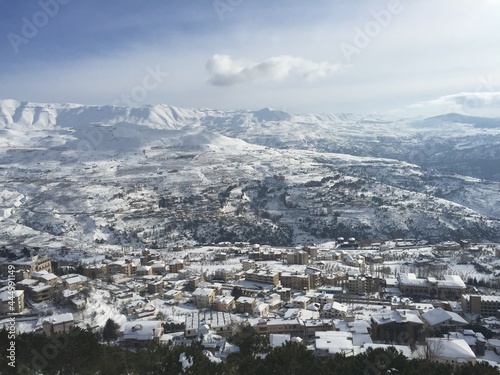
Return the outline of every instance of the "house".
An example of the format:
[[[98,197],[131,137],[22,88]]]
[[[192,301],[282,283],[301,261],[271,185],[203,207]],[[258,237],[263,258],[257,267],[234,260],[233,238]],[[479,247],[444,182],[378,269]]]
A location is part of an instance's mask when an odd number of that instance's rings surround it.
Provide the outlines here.
[[[265,317],[269,315],[269,305],[266,303],[261,303],[257,305],[256,305],[253,310],[253,316],[256,317]]]
[[[142,348],[147,346],[151,342],[155,342],[159,343],[160,339],[163,334],[163,329],[162,322],[155,320],[150,321],[140,320],[142,321],[127,322],[122,328],[123,334],[119,341],[120,345],[127,348]]]
[[[352,341],[354,346],[360,346],[373,343],[371,336],[370,337],[371,327],[370,322],[363,320],[348,321],[346,320],[335,320],[333,325],[336,331],[340,331],[349,332],[352,334]]]
[[[84,276],[91,278],[96,278],[105,276],[108,272],[107,267],[107,265],[103,263],[96,263],[94,264],[86,264],[82,266]]]
[[[165,292],[164,293],[164,297],[169,300],[178,301],[182,298],[182,292],[178,290],[172,289]]]
[[[264,270],[260,271],[251,269],[253,270],[248,270],[245,274],[245,280],[248,281],[256,282],[275,285],[275,286],[279,284],[279,273],[274,271],[268,270]]]
[[[145,307],[147,304],[148,303],[144,300],[136,300],[127,304],[126,307],[127,314],[136,314],[136,311],[141,309]]]
[[[309,297],[311,302],[314,303],[318,303],[322,306],[326,305],[324,304],[332,303],[334,300],[333,294],[327,294],[327,293],[323,291],[324,292],[307,293],[305,297]]]
[[[109,276],[115,275],[118,274],[123,274],[127,276],[131,276],[132,274],[133,267],[131,262],[124,260],[117,260],[107,264],[107,272]]]
[[[172,273],[177,273],[184,268],[184,264],[183,260],[179,259],[174,259],[170,261],[168,266],[169,268],[169,272]]]
[[[33,257],[12,261],[4,262],[0,264],[0,276],[7,276],[8,274],[9,266],[14,266],[14,270],[26,270],[32,273],[38,271],[44,270],[48,272],[52,272],[51,259],[47,256],[31,256]]]
[[[163,275],[164,271],[165,273],[166,268],[165,264],[163,262],[159,262],[151,264],[152,274],[157,275]]]
[[[33,302],[38,303],[48,301],[53,299],[54,289],[54,287],[50,285],[40,283],[39,285],[33,286],[29,288],[29,295]]]
[[[84,288],[87,285],[88,279],[86,276],[75,274],[71,275],[67,275],[70,276],[63,279],[63,284],[66,289],[73,290],[80,290]]]
[[[444,327],[451,328],[455,330],[469,323],[458,314],[450,311],[446,311],[440,307],[439,307],[428,311],[421,315],[422,319],[427,327],[434,329],[438,329],[440,327]]]
[[[60,333],[62,332],[69,333],[74,326],[74,319],[72,313],[61,314],[53,315],[49,317],[44,319],[42,323],[44,333],[48,336],[55,333]]]
[[[235,300],[233,296],[229,295],[224,295],[216,297],[212,304],[212,309],[216,311],[225,312],[231,312],[235,307]]]
[[[144,265],[146,266],[141,266],[137,267],[135,274],[138,276],[143,276],[152,275],[153,273],[152,267],[150,266]]]
[[[152,281],[148,283],[148,285],[147,292],[152,295],[155,294],[161,296],[165,295],[164,294],[164,285],[163,281]]]
[[[336,302],[332,302],[324,305],[320,313],[321,318],[330,319],[342,319],[346,316],[347,312],[347,306],[343,304]]]
[[[354,348],[352,340],[352,333],[343,331],[326,331],[322,332],[316,332],[314,341],[315,351],[316,356],[326,356],[330,355],[341,354],[349,356],[354,355]]]
[[[304,331],[305,329],[303,320],[298,318],[282,318],[268,319],[256,318],[251,320],[250,324],[258,333],[267,335],[274,334],[288,334],[293,337],[297,336],[301,337],[304,336]]]
[[[199,309],[206,308],[210,308],[212,304],[215,299],[216,294],[216,290],[211,288],[198,288],[191,294],[194,299],[196,305]]]
[[[281,296],[277,293],[273,293],[267,296],[266,295],[265,302],[269,305],[269,309],[272,310],[277,310],[281,307],[283,303],[281,299]]]
[[[14,290],[12,291],[6,290],[0,293],[0,314],[19,313],[23,311],[25,307],[24,300],[24,290]]]
[[[372,328],[372,340],[377,341],[392,343],[407,344],[410,338],[415,343],[423,333],[424,324],[420,318],[420,314],[415,310],[395,310],[390,312],[373,314],[371,318]]]
[[[271,348],[281,347],[291,340],[290,334],[270,334],[269,336],[269,340]]]
[[[56,275],[52,273],[45,270],[41,270],[41,271],[32,272],[31,274],[31,278],[37,280],[42,283],[44,283],[48,285],[54,286],[58,283],[59,279]]]
[[[302,295],[299,295],[292,300],[293,306],[294,308],[298,308],[305,309],[308,305],[310,301],[310,298]]]
[[[280,281],[282,286],[288,288],[298,290],[307,290],[311,289],[311,279],[309,275],[304,274],[285,272],[280,273]]]
[[[207,326],[218,334],[224,337],[229,337],[235,334],[237,327],[242,323],[237,318],[228,313],[220,312],[206,311],[204,312],[197,312],[187,315],[185,319],[185,334],[186,338],[193,338],[198,336],[200,327]]]
[[[464,339],[453,339],[432,337],[434,338],[426,338],[426,344],[430,359],[439,362],[457,365],[469,362],[473,364],[476,363],[476,356],[472,350]]]
[[[236,300],[235,305],[236,311],[240,313],[246,313],[250,315],[252,315],[256,306],[257,302],[255,298],[242,296]]]

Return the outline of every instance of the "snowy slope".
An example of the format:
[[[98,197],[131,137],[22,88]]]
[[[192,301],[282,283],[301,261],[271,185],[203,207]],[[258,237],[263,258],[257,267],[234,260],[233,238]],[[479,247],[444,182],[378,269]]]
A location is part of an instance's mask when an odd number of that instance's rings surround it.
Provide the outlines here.
[[[165,105],[145,106],[134,108],[69,104],[36,104],[4,100],[0,102],[0,173],[2,188],[0,196],[0,237],[2,242],[51,246],[92,244],[96,241],[114,244],[158,245],[183,240],[204,242],[229,240],[281,244],[308,242],[337,236],[380,239],[411,237],[435,240],[467,237],[482,240],[499,240],[500,183],[441,172],[483,158],[493,165],[498,155],[498,128],[478,128],[468,123],[447,123],[424,131],[409,121],[379,116],[364,116],[349,114],[325,115],[294,115],[272,109],[227,111],[181,109]],[[460,127],[449,135],[451,126]],[[495,176],[496,170],[492,167],[489,175]],[[447,164],[436,168],[445,159]]]

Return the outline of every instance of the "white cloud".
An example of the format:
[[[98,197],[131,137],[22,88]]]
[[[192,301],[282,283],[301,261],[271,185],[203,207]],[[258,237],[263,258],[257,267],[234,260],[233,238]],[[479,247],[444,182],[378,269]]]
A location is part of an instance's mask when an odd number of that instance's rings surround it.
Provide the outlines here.
[[[489,92],[465,92],[442,96],[436,99],[418,103],[408,106],[409,109],[434,109],[443,111],[443,110],[448,109],[448,111],[469,112],[476,112],[491,109],[497,109],[500,104],[500,91],[495,91]]]
[[[216,86],[230,86],[246,82],[282,80],[288,77],[294,77],[301,80],[312,80],[330,75],[341,68],[341,64],[333,64],[326,62],[322,62],[318,63],[298,57],[286,55],[273,57],[259,63],[233,60],[229,55],[213,55],[206,64],[206,68],[210,75],[209,83]]]

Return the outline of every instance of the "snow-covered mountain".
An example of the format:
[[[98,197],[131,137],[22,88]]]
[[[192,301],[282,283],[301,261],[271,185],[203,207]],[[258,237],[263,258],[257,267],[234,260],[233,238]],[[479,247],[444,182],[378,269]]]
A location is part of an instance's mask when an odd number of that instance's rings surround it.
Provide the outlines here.
[[[0,237],[3,243],[17,242],[34,245],[72,245],[95,242],[154,244],[183,240],[209,241],[240,240],[287,244],[344,236],[378,239],[394,237],[416,237],[434,240],[463,237],[485,240],[500,240],[500,173],[498,169],[500,128],[487,125],[487,120],[455,115],[415,121],[387,117],[346,114],[296,115],[272,109],[223,111],[207,109],[181,109],[166,105],[151,105],[134,108],[69,104],[38,104],[4,100],[0,104]]]

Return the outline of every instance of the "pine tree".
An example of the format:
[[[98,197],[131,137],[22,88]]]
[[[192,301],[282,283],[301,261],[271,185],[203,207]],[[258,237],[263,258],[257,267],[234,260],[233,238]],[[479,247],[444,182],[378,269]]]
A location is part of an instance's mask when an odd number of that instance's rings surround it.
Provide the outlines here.
[[[109,344],[112,340],[113,341],[117,340],[120,326],[112,319],[110,317],[106,322],[102,334],[103,339]]]

